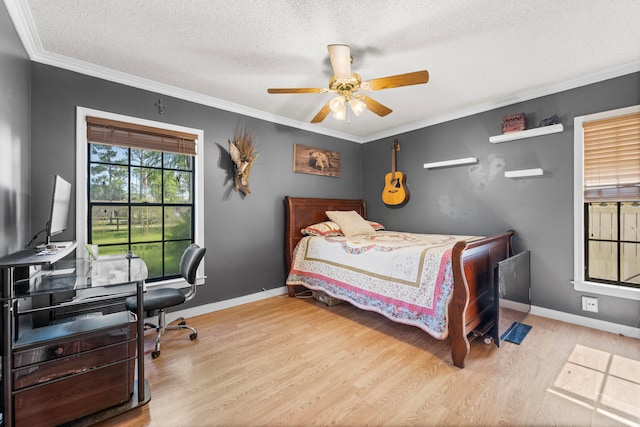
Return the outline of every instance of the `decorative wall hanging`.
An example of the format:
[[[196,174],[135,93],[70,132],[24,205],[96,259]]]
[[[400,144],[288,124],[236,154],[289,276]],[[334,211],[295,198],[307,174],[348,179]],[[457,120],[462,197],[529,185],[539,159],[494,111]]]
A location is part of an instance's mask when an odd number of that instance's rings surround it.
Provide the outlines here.
[[[158,108],[158,113],[161,114],[165,111],[163,110],[168,107],[163,101],[161,97],[154,105]]]
[[[248,133],[246,129],[237,131],[233,141],[229,140],[229,152],[232,160],[235,165],[234,169],[235,173],[234,185],[234,189],[241,192],[246,195],[251,193],[249,186],[249,178],[251,167],[256,158],[258,157],[259,153],[255,151],[255,142],[253,136]]]
[[[341,156],[339,152],[322,149],[298,144],[294,144],[294,161],[293,168],[294,172],[335,177],[340,177],[340,160]]]

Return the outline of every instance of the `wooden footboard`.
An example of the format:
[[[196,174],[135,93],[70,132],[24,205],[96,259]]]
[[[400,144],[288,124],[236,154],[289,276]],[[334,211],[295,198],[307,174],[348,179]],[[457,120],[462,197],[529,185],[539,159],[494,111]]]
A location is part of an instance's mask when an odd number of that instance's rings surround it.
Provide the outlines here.
[[[505,233],[469,243],[465,242],[459,242],[454,246],[452,254],[452,264],[454,279],[454,287],[452,300],[449,306],[449,335],[452,348],[452,357],[454,365],[463,369],[470,347],[467,335],[477,328],[485,329],[494,322],[496,311],[494,287],[498,285],[496,278],[498,262],[513,255],[512,240],[515,232],[511,230]]]
[[[497,282],[494,278],[498,262],[513,255],[512,238],[515,232],[511,231],[472,242],[459,242],[454,247],[452,255],[452,263],[454,279],[454,287],[452,299],[449,308],[449,333],[452,349],[452,358],[455,366],[463,368],[470,348],[467,336],[474,330],[490,324],[495,317],[494,288]],[[303,236],[300,230],[309,225],[328,220],[325,214],[326,210],[354,210],[366,219],[366,208],[363,200],[355,199],[296,198],[286,196],[285,201],[286,220],[285,233],[285,259],[287,271],[290,268],[294,249]],[[289,296],[295,296],[296,289],[292,286],[288,288]]]

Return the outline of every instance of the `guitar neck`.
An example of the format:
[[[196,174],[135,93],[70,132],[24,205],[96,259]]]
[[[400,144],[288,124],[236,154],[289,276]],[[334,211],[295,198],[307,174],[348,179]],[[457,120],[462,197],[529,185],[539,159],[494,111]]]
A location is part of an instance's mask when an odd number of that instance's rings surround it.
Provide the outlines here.
[[[394,177],[395,177],[396,169],[396,160],[395,149],[392,149],[392,167],[391,171]]]
[[[399,149],[399,144],[397,140],[394,140],[393,144],[392,145],[392,167],[391,172],[395,180],[396,168],[396,153]]]

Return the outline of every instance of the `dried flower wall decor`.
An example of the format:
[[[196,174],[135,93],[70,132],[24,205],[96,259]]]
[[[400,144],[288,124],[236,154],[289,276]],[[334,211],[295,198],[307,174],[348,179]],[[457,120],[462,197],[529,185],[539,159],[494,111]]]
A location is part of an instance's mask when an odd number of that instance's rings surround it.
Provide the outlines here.
[[[234,185],[234,189],[241,192],[246,195],[251,193],[249,186],[249,178],[251,167],[253,163],[259,154],[255,149],[255,144],[254,137],[248,133],[246,129],[237,130],[233,141],[229,139],[229,152],[232,160],[235,165],[234,169],[235,173]]]

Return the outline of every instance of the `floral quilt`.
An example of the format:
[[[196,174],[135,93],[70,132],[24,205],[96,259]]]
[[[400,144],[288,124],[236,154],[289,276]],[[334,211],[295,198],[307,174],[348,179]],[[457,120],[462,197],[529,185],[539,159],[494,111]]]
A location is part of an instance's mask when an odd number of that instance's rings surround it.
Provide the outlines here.
[[[464,240],[470,241],[479,237],[473,236],[419,234],[390,231],[378,231],[375,235],[350,237],[338,236],[309,236],[302,239],[294,251],[292,265],[286,285],[302,285],[310,289],[322,291],[331,296],[348,302],[359,308],[379,313],[396,322],[417,326],[436,338],[445,339],[448,335],[448,305],[451,299],[453,286],[451,259],[452,249],[456,242]]]

